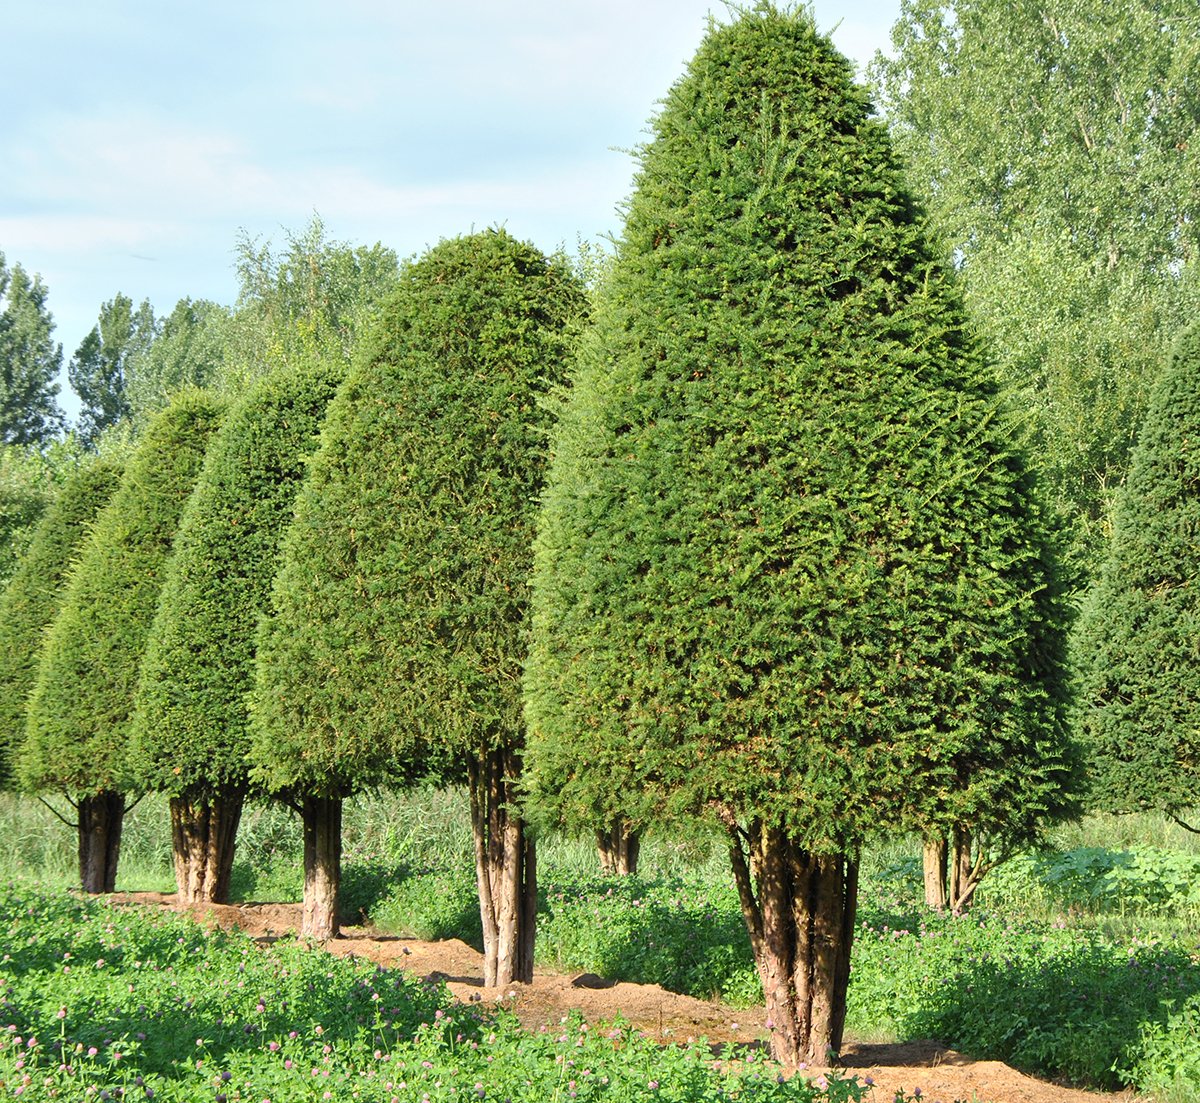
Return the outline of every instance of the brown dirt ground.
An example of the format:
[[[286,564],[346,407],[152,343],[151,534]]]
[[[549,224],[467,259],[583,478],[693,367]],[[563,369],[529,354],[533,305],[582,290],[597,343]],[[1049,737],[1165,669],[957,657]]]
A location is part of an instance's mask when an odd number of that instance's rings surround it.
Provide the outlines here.
[[[332,954],[349,955],[445,981],[450,993],[463,1002],[505,1003],[527,1027],[558,1023],[570,1010],[578,1010],[592,1023],[621,1014],[632,1026],[666,1042],[706,1039],[713,1046],[730,1043],[766,1045],[763,1008],[735,1009],[667,991],[658,986],[608,981],[591,974],[572,975],[538,970],[531,985],[516,984],[501,988],[482,987],[482,954],[457,939],[432,943],[380,934],[362,927],[344,927],[341,936],[323,946]],[[1025,1075],[1000,1062],[974,1060],[933,1041],[913,1041],[895,1044],[848,1040],[842,1055],[842,1073],[873,1081],[873,1103],[890,1103],[897,1091],[920,1092],[925,1103],[1135,1103],[1136,1097],[1128,1093],[1117,1095],[1073,1089]],[[298,929],[301,913],[299,904],[178,905],[172,893],[115,894],[115,901],[147,904],[190,912],[195,919],[241,930],[264,943]],[[826,1069],[807,1069],[805,1075],[817,1075]]]

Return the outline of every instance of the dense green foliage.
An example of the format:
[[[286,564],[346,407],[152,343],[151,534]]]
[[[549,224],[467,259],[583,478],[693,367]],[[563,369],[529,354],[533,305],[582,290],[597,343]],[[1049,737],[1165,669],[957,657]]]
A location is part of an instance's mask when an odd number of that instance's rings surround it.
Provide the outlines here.
[[[540,799],[574,822],[714,807],[780,824],[797,846],[838,852],[881,830],[965,823],[1021,836],[1072,807],[1059,663],[1066,610],[1051,564],[1047,522],[969,334],[956,290],[927,247],[883,128],[850,80],[848,63],[815,33],[807,15],[760,8],[710,33],[684,78],[671,90],[644,152],[623,238],[580,354],[577,377],[558,429],[535,555],[533,652],[527,669],[529,764]]]
[[[944,244],[961,262],[969,307],[1006,381],[1029,414],[1035,449],[1064,508],[1079,524],[1076,550],[1090,567],[1102,558],[1108,506],[1124,475],[1138,423],[1177,317],[1191,315],[1200,299],[1195,260],[1200,242],[1200,7],[1183,0],[903,0],[890,59],[879,54],[872,69],[881,105]]]
[[[856,1021],[910,1037],[935,1037],[970,1055],[1005,1061],[1027,1071],[1048,1073],[1093,1086],[1114,1088],[1133,1083],[1143,1090],[1164,1085],[1171,1075],[1170,1063],[1149,1039],[1170,1037],[1175,1061],[1193,1077],[1200,1075],[1200,1053],[1187,1021],[1200,1007],[1200,968],[1184,944],[1147,940],[1121,945],[1097,932],[983,915],[964,919],[927,916],[918,923],[911,917],[892,926],[877,923],[863,927],[857,941],[850,1014]]]
[[[568,322],[580,308],[581,294],[570,276],[535,250],[497,231],[445,242],[402,271],[400,284],[332,407],[285,545],[272,617],[260,645],[255,774],[269,787],[345,793],[394,773],[419,773],[452,755],[520,731],[519,678],[526,638],[525,611],[534,497],[540,484],[547,415],[538,398],[563,377]]]
[[[62,427],[63,416],[57,402],[59,387],[56,379],[62,360],[62,347],[53,341],[53,320],[46,304],[47,290],[39,276],[30,277],[19,263],[9,268],[0,252],[0,444],[41,445],[48,443]]]
[[[238,1098],[293,1103],[329,1097],[388,1103],[399,1098],[472,1099],[534,1103],[562,1097],[623,1103],[650,1098],[679,1103],[770,1103],[857,1100],[864,1094],[859,1083],[832,1078],[823,1091],[801,1077],[783,1078],[776,1067],[751,1051],[739,1062],[718,1065],[705,1045],[665,1047],[617,1022],[608,1030],[592,1030],[575,1017],[553,1031],[525,1032],[512,1015],[455,1007],[442,988],[349,959],[335,959],[290,941],[262,951],[247,938],[214,933],[186,920],[0,888],[0,927],[7,935],[0,992],[0,1080],[23,1099],[152,1098],[161,1103],[223,1103]]]
[[[38,523],[29,545],[0,597],[0,786],[7,785],[12,773],[11,754],[24,738],[26,701],[32,689],[44,632],[59,610],[68,571],[95,518],[113,494],[122,469],[112,460],[99,459],[79,463]]]
[[[130,734],[129,771],[137,787],[202,797],[230,785],[244,786],[249,735],[245,698],[253,683],[255,644],[259,621],[267,609],[280,546],[310,453],[315,449],[323,415],[342,375],[340,365],[325,364],[281,371],[262,380],[237,403],[210,447],[198,482],[184,512],[147,646]]]
[[[180,516],[201,468],[207,444],[222,415],[223,405],[206,395],[183,395],[153,422],[127,464],[119,486],[82,547],[77,568],[72,572],[60,611],[48,633],[29,704],[27,736],[16,770],[22,785],[34,789],[54,788],[81,795],[120,789],[125,782],[124,764],[138,673]]]
[[[1200,633],[1200,600],[1194,590],[1200,559],[1195,537],[1200,528],[1200,457],[1194,449],[1200,436],[1200,325],[1193,325],[1181,336],[1154,391],[1125,484],[1117,500],[1111,544],[1098,581],[1089,595],[1073,644],[1079,672],[1078,721],[1090,753],[1094,800],[1099,808],[1111,811],[1156,809],[1176,814],[1200,804],[1200,667],[1196,646]]]

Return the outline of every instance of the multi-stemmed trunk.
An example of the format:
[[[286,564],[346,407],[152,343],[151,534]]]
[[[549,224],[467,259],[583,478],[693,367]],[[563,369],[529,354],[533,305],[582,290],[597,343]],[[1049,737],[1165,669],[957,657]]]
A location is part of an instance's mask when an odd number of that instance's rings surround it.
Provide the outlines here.
[[[496,748],[469,762],[470,797],[476,868],[484,942],[484,983],[487,987],[532,981],[536,910],[536,848],[517,809],[515,787],[520,771],[520,756],[514,751]]]
[[[623,816],[618,815],[606,829],[597,830],[596,835],[597,846],[602,872],[605,876],[628,875],[636,874],[640,845],[640,835]]]
[[[342,798],[327,796],[306,796],[301,807],[304,845],[304,891],[301,936],[324,942],[337,936],[338,928],[341,852]]]
[[[123,794],[106,790],[80,799],[77,805],[78,853],[81,888],[86,893],[112,893],[115,887],[125,806]]]
[[[228,903],[236,835],[244,801],[244,789],[233,789],[204,800],[184,796],[170,798],[173,857],[179,901],[186,903]]]
[[[940,912],[947,909],[956,914],[965,911],[971,906],[976,889],[991,865],[984,862],[982,848],[975,849],[975,841],[970,830],[958,825],[950,833],[949,840],[944,836],[926,840],[923,853],[925,901],[929,907]]]
[[[827,1063],[841,1050],[858,888],[858,859],[847,855],[814,853],[797,846],[779,826],[754,821],[744,829],[730,816],[726,821],[731,837],[730,853],[743,912],[765,996],[773,1057],[786,1066]]]

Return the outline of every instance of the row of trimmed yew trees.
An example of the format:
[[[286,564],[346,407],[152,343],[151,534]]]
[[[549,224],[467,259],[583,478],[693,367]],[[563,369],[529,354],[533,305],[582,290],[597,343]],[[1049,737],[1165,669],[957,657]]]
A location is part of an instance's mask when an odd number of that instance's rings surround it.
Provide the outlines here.
[[[151,424],[120,472],[100,461],[82,466],[46,516],[3,597],[3,779],[32,792],[64,792],[77,804],[82,884],[91,892],[113,889],[126,796],[152,790],[170,795],[177,882],[185,900],[225,895],[242,801],[252,793],[288,802],[304,820],[304,934],[323,939],[336,933],[342,800],[365,788],[437,780],[469,787],[488,986],[532,977],[537,865],[526,800],[569,827],[611,825],[601,845],[617,869],[636,861],[636,844],[619,817],[641,826],[664,814],[707,815],[723,827],[781,1061],[822,1061],[842,1043],[861,842],[888,829],[936,835],[958,822],[1025,838],[1077,808],[1056,665],[1066,613],[1050,579],[1043,518],[954,289],[929,248],[886,137],[842,59],[802,11],[758,6],[713,29],[653,125],[615,262],[590,301],[567,267],[497,230],[443,242],[412,263],[349,365],[285,365],[229,405],[204,393],[182,395]],[[932,902],[962,904],[983,868],[964,827],[929,857]]]

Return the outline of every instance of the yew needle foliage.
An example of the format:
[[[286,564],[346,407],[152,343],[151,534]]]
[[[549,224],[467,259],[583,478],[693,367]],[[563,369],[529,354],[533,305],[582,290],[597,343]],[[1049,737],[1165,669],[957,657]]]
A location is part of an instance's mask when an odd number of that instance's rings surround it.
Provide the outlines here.
[[[27,738],[17,770],[24,786],[33,789],[55,788],[82,795],[122,789],[131,715],[138,673],[181,513],[198,476],[210,436],[222,418],[223,406],[214,399],[199,392],[182,396],[154,420],[128,463],[118,488],[89,535],[65,593],[61,609],[48,634],[29,704]]]
[[[808,15],[762,6],[710,32],[683,79],[670,91],[644,150],[622,242],[581,351],[573,390],[558,429],[534,558],[534,647],[528,666],[529,766],[539,797],[569,821],[602,822],[621,811],[642,824],[661,812],[713,809],[778,825],[797,847],[842,854],[879,831],[963,823],[1020,835],[1071,809],[1072,758],[1064,733],[1060,656],[1067,611],[1054,568],[1048,521],[997,398],[997,388],[969,333],[958,290],[927,244],[886,135],[842,57],[814,31]]]
[[[1112,538],[1102,572],[1082,612],[1075,643],[1079,671],[1079,725],[1090,754],[1094,799],[1098,807],[1115,813],[1151,809],[1175,815],[1200,805],[1200,603],[1196,591],[1200,508],[1200,325],[1193,325],[1182,334],[1151,397],[1127,480],[1115,506]]]
[[[237,404],[211,446],[201,476],[185,510],[147,648],[133,723],[129,770],[140,787],[203,799],[229,787],[245,786],[249,740],[246,695],[252,687],[258,622],[267,610],[281,544],[310,454],[315,450],[324,413],[344,371],[338,364],[316,364],[267,376]]]
[[[24,736],[26,704],[33,685],[44,632],[57,614],[70,568],[97,514],[111,498],[121,474],[120,464],[108,459],[83,460],[67,478],[61,491],[37,524],[29,544],[0,599],[0,787],[9,782],[14,768],[11,757]]]
[[[486,745],[520,730],[520,666],[525,653],[527,592],[534,505],[542,475],[548,414],[538,402],[565,374],[568,323],[582,308],[582,292],[566,270],[500,230],[443,242],[401,272],[400,282],[331,409],[309,479],[300,494],[260,651],[256,697],[255,773],[268,788],[334,795],[433,768],[470,740]]]

